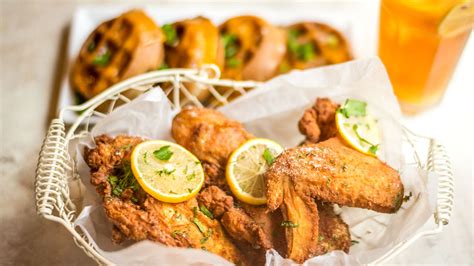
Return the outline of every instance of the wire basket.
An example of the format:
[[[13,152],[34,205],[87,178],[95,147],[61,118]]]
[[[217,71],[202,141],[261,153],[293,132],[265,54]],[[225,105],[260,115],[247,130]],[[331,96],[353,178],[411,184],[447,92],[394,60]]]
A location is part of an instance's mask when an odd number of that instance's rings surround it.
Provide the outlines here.
[[[205,105],[187,89],[191,85],[208,91],[212,100],[207,102],[208,108],[226,104],[237,95],[242,95],[262,84],[251,81],[236,81],[219,79],[220,73],[219,68],[213,65],[207,65],[200,69],[172,69],[151,72],[134,77],[116,84],[94,98],[80,105],[67,107],[61,110],[58,118],[52,120],[42,146],[37,167],[35,185],[36,207],[38,215],[50,220],[61,224],[71,233],[76,244],[90,257],[100,264],[113,264],[99,253],[92,244],[87,235],[83,233],[79,227],[73,227],[78,209],[71,198],[70,186],[81,179],[75,168],[75,161],[69,156],[68,146],[71,141],[87,134],[91,128],[90,125],[104,117],[120,105],[131,101],[130,95],[136,95],[156,86],[167,84],[163,88],[174,110],[179,110],[182,106],[190,104],[198,106]],[[412,237],[400,243],[376,260],[371,264],[378,264],[386,262],[398,254],[420,237],[437,234],[449,223],[453,207],[454,193],[454,183],[450,160],[445,148],[434,139],[420,136],[404,128],[404,149],[408,150],[411,155],[406,158],[406,163],[413,164],[418,168],[437,173],[439,177],[438,182],[437,203],[433,218],[435,228],[419,232]],[[63,118],[66,112],[74,112],[79,113],[78,118],[67,129]],[[107,106],[103,108],[105,101]]]

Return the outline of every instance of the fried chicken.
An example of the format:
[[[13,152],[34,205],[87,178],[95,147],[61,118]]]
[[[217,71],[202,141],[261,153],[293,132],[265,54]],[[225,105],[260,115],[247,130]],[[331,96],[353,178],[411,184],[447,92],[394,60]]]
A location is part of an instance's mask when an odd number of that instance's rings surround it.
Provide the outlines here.
[[[221,256],[234,263],[247,264],[247,260],[231,240],[218,221],[207,216],[201,211],[196,199],[176,204],[160,202],[143,191],[137,183],[129,169],[130,154],[133,147],[143,140],[139,138],[124,136],[113,138],[105,136],[96,137],[97,147],[91,150],[86,150],[86,160],[91,169],[91,183],[96,186],[97,191],[103,198],[103,204],[105,212],[108,218],[114,225],[113,236],[114,240],[121,240],[123,237],[137,241],[146,239],[162,243],[168,246],[200,248]]]
[[[216,185],[225,190],[227,190],[224,176],[226,163],[228,158],[233,151],[246,141],[254,137],[253,135],[247,132],[243,126],[238,122],[227,118],[219,112],[211,109],[194,107],[185,107],[174,119],[172,125],[172,134],[177,143],[183,146],[197,156],[202,163],[206,174],[206,185]]]
[[[315,254],[311,254],[314,256],[322,255],[328,252],[336,250],[341,250],[348,253],[351,245],[351,239],[348,225],[335,213],[332,204],[318,202],[319,228],[318,243]]]
[[[365,208],[386,213],[396,212],[401,206],[403,194],[403,187],[398,172],[376,158],[363,154],[345,146],[336,137],[326,141],[311,145],[302,146],[286,150],[280,155],[266,173],[267,205],[271,211],[281,208],[284,219],[298,226],[285,228],[288,245],[288,257],[298,262],[302,262],[317,251],[313,243],[318,239],[320,225],[314,221],[319,221],[318,210],[313,198],[326,202],[355,207]]]
[[[337,136],[337,129],[335,121],[335,115],[339,104],[333,102],[328,98],[317,98],[317,99],[314,105],[306,110],[305,111],[302,117],[299,121],[298,126],[301,133],[306,136],[306,142],[311,143],[315,143],[329,139],[333,137]]]

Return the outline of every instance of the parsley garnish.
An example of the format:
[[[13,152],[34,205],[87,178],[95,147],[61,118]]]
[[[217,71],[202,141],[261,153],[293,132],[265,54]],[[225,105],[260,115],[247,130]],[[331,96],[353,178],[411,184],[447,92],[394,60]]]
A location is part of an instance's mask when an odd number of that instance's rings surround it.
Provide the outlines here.
[[[171,146],[167,145],[165,146],[164,146],[159,149],[154,151],[153,154],[155,157],[156,158],[163,161],[167,161],[168,160],[172,157],[173,153],[170,149],[170,147]]]
[[[201,237],[200,243],[203,244],[208,240],[213,233],[213,229],[211,228],[209,228],[206,234],[202,239]]]
[[[240,60],[239,60],[235,58],[230,58],[226,63],[227,66],[231,68],[235,68],[240,66],[241,63]]]
[[[165,62],[164,62],[156,69],[158,70],[162,70],[169,69],[169,67],[167,63]]]
[[[225,58],[228,59],[234,57],[237,53],[238,51],[237,36],[233,34],[224,34],[221,36],[225,51]]]
[[[144,163],[147,164],[148,164],[147,157],[148,152],[145,152],[143,156],[144,160]]]
[[[87,50],[90,52],[94,51],[95,47],[96,49],[96,45],[95,41],[91,41],[87,47]]]
[[[174,46],[177,44],[178,38],[176,30],[171,24],[165,24],[162,26],[162,30],[165,36],[166,41],[165,42],[166,44],[170,46]]]
[[[323,241],[324,239],[325,238],[321,235],[319,235],[318,239],[319,241]]]
[[[106,51],[100,54],[96,55],[92,63],[95,65],[102,66],[102,67],[107,65],[109,63],[111,56],[111,54],[109,50],[104,50]]]
[[[297,30],[293,29],[292,29],[288,31],[288,36],[287,43],[288,49],[297,59],[305,61],[309,61],[315,57],[315,47],[313,43],[309,42],[302,44],[298,43],[297,39],[300,34],[301,36],[301,32]]]
[[[175,173],[176,169],[170,169],[172,170],[164,168],[160,170],[157,170],[156,173],[160,176],[164,175],[162,174],[167,175],[171,175],[174,171]]]
[[[365,116],[366,114],[366,109],[367,103],[365,102],[353,99],[347,99],[344,105],[343,106],[338,108],[338,112],[342,113],[346,118],[349,118],[349,116]]]
[[[282,221],[281,226],[284,227],[291,228],[295,228],[299,227],[299,224],[297,223],[291,222],[293,221],[285,220],[287,221]]]
[[[205,232],[205,228],[202,224],[197,218],[196,216],[193,220],[194,224],[198,227],[199,231],[204,234]]]
[[[413,195],[412,196],[412,192],[409,192],[409,195],[403,197],[403,202],[406,202],[410,200]]]
[[[136,191],[139,189],[139,185],[132,173],[129,162],[124,162],[121,169],[120,168],[121,174],[117,176],[116,175],[112,175],[108,177],[108,180],[111,185],[112,193],[114,195],[118,197],[120,197],[124,190],[128,188],[133,189],[131,190]]]
[[[379,144],[375,145],[373,144],[364,138],[358,133],[357,128],[358,130],[358,125],[356,124],[354,124],[352,128],[358,138],[361,142],[365,142],[366,144],[370,145],[369,152],[375,155],[378,149]]]
[[[192,173],[188,175],[187,175],[186,179],[188,180],[186,181],[190,181],[194,179],[195,177],[195,173],[194,172]]]
[[[184,232],[183,232],[179,230],[174,230],[171,235],[172,235],[172,237],[176,239],[176,238],[179,234],[179,236],[184,236]]]
[[[262,155],[265,160],[270,167],[274,162],[275,160],[275,158],[269,148],[265,148],[265,149]]]
[[[214,217],[212,213],[205,207],[207,206],[201,205],[200,206],[200,211],[205,215],[211,219],[214,219]]]

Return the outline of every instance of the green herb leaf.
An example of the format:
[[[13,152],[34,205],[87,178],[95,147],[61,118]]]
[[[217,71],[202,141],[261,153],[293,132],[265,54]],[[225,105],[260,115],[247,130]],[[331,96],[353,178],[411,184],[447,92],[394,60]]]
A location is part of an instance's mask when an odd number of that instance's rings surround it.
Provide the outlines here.
[[[201,205],[200,206],[200,211],[205,215],[211,219],[214,219],[214,217],[212,213],[205,207],[207,206]]]
[[[349,116],[365,116],[366,114],[366,109],[367,103],[365,102],[353,99],[347,99],[344,105],[338,109],[338,111],[345,115],[346,118],[349,118]]]
[[[264,149],[263,155],[262,155],[266,162],[267,162],[268,166],[270,166],[274,163],[275,159],[275,158],[269,148],[265,148],[265,151]]]
[[[234,57],[237,53],[238,51],[237,36],[232,34],[223,34],[221,37],[223,42],[225,53],[225,57],[226,59]]]
[[[370,153],[374,155],[376,155],[376,154],[378,150],[379,145],[377,144],[378,145],[374,145],[370,146],[369,151],[368,149],[369,153]]]
[[[213,233],[213,232],[212,228],[209,228],[206,234],[202,239],[201,237],[200,243],[203,244],[208,240]]]
[[[187,175],[186,179],[188,180],[186,181],[190,181],[194,179],[195,177],[195,173],[194,172],[192,173],[188,175]]]
[[[241,63],[240,60],[239,60],[235,58],[230,58],[226,63],[227,67],[234,68],[239,67]]]
[[[224,47],[225,47],[231,44],[236,44],[237,38],[237,36],[233,34],[224,33],[221,37]]]
[[[162,70],[169,69],[169,65],[165,62],[164,62],[156,69],[158,70]]]
[[[409,192],[409,195],[403,197],[403,202],[406,202],[410,200],[413,195],[412,196],[412,192]]]
[[[113,186],[115,186],[117,184],[118,178],[117,176],[110,176],[108,177],[109,183]]]
[[[369,152],[374,151],[376,152],[378,148],[378,145],[375,145],[370,142],[364,138],[359,134],[357,130],[358,130],[358,125],[356,124],[354,124],[352,128],[358,138],[361,142],[365,142],[367,144],[372,146],[369,148]]]
[[[298,59],[305,61],[308,61],[314,58],[315,56],[315,48],[313,44],[314,43],[306,43],[298,46],[296,54]]]
[[[145,152],[143,156],[144,162],[146,164],[148,164],[147,157],[148,152]]]
[[[167,145],[165,146],[164,146],[159,149],[154,151],[153,153],[154,157],[158,159],[159,160],[166,161],[170,159],[172,157],[173,153],[170,149],[170,147],[171,146]]]
[[[193,221],[194,223],[198,228],[200,232],[204,234],[206,231],[204,225],[196,218],[198,217],[194,217]]]
[[[299,31],[294,29],[290,29],[288,32],[288,36],[287,43],[288,48],[291,53],[296,54],[298,49],[299,45],[297,41],[297,37],[302,33]]]
[[[96,44],[95,41],[92,41],[88,44],[87,49],[89,52],[95,51],[93,50],[96,48]]]
[[[184,236],[184,232],[179,230],[174,230],[171,235],[172,237],[176,239],[178,235],[179,236]]]
[[[282,221],[281,226],[284,227],[291,228],[295,228],[299,227],[299,224],[297,223],[295,223],[289,220],[285,220],[287,221]]]
[[[176,45],[178,40],[178,36],[175,28],[170,24],[165,24],[162,26],[162,30],[165,36],[165,43],[170,46],[174,46]]]
[[[359,243],[359,241],[355,240],[351,240],[351,245],[354,245]]]
[[[325,238],[321,235],[319,235],[318,239],[320,240],[318,241],[323,241],[324,239]]]
[[[92,64],[96,65],[104,67],[104,66],[108,65],[109,62],[111,58],[111,54],[109,50],[104,50],[106,51],[100,54],[97,54],[93,60]]]

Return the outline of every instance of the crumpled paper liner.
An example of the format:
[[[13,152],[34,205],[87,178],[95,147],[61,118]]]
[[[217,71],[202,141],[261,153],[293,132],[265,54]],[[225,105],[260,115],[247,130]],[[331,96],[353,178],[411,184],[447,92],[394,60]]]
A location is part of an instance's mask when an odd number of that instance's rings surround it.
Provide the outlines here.
[[[344,207],[340,208],[341,216],[350,227],[352,238],[358,242],[352,246],[349,255],[339,250],[305,261],[305,265],[355,265],[361,263],[368,263],[381,256],[397,244],[413,235],[429,218],[433,212],[434,205],[430,198],[436,191],[428,190],[427,181],[437,177],[404,163],[402,149],[402,129],[399,123],[401,114],[387,75],[380,59],[372,58],[304,71],[294,71],[265,83],[263,87],[252,91],[220,109],[228,117],[242,122],[248,131],[256,136],[273,139],[286,147],[293,147],[299,144],[304,138],[298,131],[297,123],[306,108],[312,105],[317,97],[328,97],[342,104],[346,98],[356,98],[366,101],[381,125],[383,143],[380,147],[380,158],[399,171],[407,194],[411,192],[414,196],[395,214],[381,214],[368,210]],[[151,139],[159,139],[172,140],[170,132],[172,119],[175,115],[161,90],[153,89],[131,102],[118,108],[112,113],[97,123],[89,136],[73,140],[69,147],[70,154],[77,161],[77,168],[86,187],[82,203],[83,209],[74,224],[79,227],[93,240],[93,244],[104,257],[117,264],[166,265],[229,265],[230,263],[218,256],[198,249],[172,248],[151,241],[131,242],[115,245],[111,243],[111,224],[107,219],[101,206],[101,201],[90,184],[90,176],[88,166],[84,163],[83,153],[84,147],[94,147],[93,137],[104,133],[113,136],[122,134],[135,135]],[[290,265],[291,261],[283,258],[273,249],[267,252],[267,265]]]

